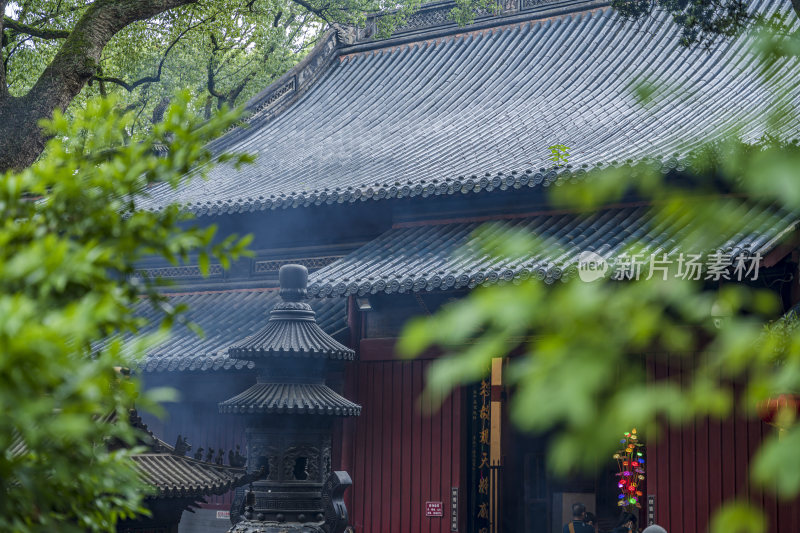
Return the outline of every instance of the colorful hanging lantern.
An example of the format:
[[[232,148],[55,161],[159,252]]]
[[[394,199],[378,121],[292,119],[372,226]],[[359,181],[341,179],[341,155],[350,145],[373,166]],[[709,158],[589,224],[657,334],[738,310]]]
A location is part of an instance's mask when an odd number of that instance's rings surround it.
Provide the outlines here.
[[[626,511],[631,512],[642,507],[641,500],[643,493],[641,489],[645,479],[645,467],[644,446],[639,440],[637,431],[634,427],[631,432],[626,432],[620,442],[623,448],[614,454],[613,458],[617,460],[619,471],[616,475],[619,479],[618,486],[620,493],[618,497],[618,507],[624,507]]]

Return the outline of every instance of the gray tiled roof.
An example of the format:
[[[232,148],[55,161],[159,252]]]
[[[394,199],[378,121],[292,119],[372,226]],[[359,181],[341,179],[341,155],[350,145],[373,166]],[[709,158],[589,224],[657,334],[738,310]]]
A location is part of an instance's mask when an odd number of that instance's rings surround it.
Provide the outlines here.
[[[212,495],[220,495],[258,478],[258,473],[248,474],[244,468],[238,468],[195,459],[177,453],[174,447],[167,444],[157,437],[143,421],[136,409],[130,411],[130,424],[144,433],[140,443],[147,449],[144,453],[138,453],[131,456],[142,480],[156,490],[155,498],[188,498],[197,499]]]
[[[219,404],[220,413],[258,414],[289,413],[329,415],[336,416],[356,416],[360,414],[361,407],[343,397],[324,384],[292,383],[257,383],[240,394]]]
[[[228,355],[236,359],[252,361],[275,357],[320,358],[354,360],[355,352],[338,342],[320,328],[315,319],[315,314],[306,302],[281,302],[274,307],[270,314],[269,321],[256,333],[238,341],[228,349]]]
[[[548,145],[569,145],[573,170],[653,155],[672,160],[710,137],[732,132],[741,121],[745,139],[759,138],[771,97],[755,65],[756,59],[745,38],[724,42],[710,50],[679,47],[675,26],[663,15],[636,23],[621,21],[609,7],[562,15],[448,36],[349,54],[346,47],[324,76],[292,105],[277,115],[255,116],[246,127],[234,130],[214,144],[216,149],[256,153],[257,161],[238,170],[224,165],[211,171],[209,181],[197,180],[176,191],[163,184],[155,188],[150,209],[176,200],[202,215],[375,199],[428,196],[546,185],[553,181]],[[771,67],[766,77],[784,89],[798,86],[795,59]],[[644,110],[634,96],[636,83],[647,80],[661,89]],[[754,1],[757,9],[774,9],[789,2]],[[791,105],[800,105],[794,90]],[[784,131],[796,135],[796,125]]]
[[[131,456],[139,474],[146,483],[157,490],[157,497],[164,498],[190,497],[197,498],[214,494],[220,495],[253,480],[254,476],[247,474],[245,470],[228,466],[217,465],[170,453],[142,453]]]
[[[602,210],[588,215],[562,214],[544,214],[530,217],[506,219],[501,227],[524,229],[542,239],[542,248],[534,254],[514,259],[492,257],[476,245],[472,233],[484,222],[462,222],[411,224],[393,228],[368,244],[310,276],[308,293],[317,296],[334,296],[472,288],[478,285],[525,279],[533,277],[549,282],[576,274],[578,257],[582,251],[594,251],[611,262],[634,244],[641,245],[643,254],[666,254],[674,259],[680,251],[672,238],[699,230],[719,244],[718,250],[733,257],[768,253],[788,231],[796,228],[800,215],[761,207],[748,208],[731,202],[731,213],[739,213],[744,224],[735,235],[714,234],[713,229],[693,223],[681,215],[655,224],[646,207],[624,207]]]
[[[253,368],[253,363],[229,358],[226,350],[242,338],[254,334],[267,323],[268,313],[280,300],[277,289],[246,289],[237,290],[197,292],[168,295],[168,302],[173,306],[184,304],[189,306],[187,318],[202,327],[205,337],[200,337],[183,325],[174,326],[171,337],[150,351],[142,368],[146,372],[181,371],[208,371]],[[346,327],[346,301],[341,299],[327,300],[312,300],[308,300],[316,314],[317,323],[325,332],[332,334]],[[159,315],[148,302],[142,302],[137,311],[139,315],[155,322]]]

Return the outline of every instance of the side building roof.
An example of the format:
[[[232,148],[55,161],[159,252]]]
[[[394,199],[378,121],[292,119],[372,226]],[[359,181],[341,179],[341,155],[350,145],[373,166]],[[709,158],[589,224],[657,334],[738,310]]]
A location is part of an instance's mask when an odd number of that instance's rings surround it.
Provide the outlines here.
[[[247,473],[245,468],[212,463],[187,457],[157,437],[144,423],[136,410],[130,409],[130,423],[141,432],[140,442],[147,450],[143,453],[138,453],[131,456],[138,473],[142,480],[156,491],[152,498],[176,498],[192,500],[181,504],[188,508],[194,504],[190,501],[202,501],[206,496],[223,494],[235,488],[257,479],[262,472]],[[19,456],[29,452],[25,441],[16,434],[8,451],[13,456]],[[116,413],[101,417],[106,421],[113,422],[117,420]]]
[[[188,457],[157,437],[142,420],[135,408],[130,413],[131,424],[144,433],[143,438],[147,451],[133,455],[132,458],[139,474],[143,481],[155,489],[155,498],[179,498],[200,501],[206,496],[223,494],[258,478],[260,472],[248,474],[244,468],[213,463]]]
[[[522,2],[511,15],[484,18],[471,27],[454,28],[440,5],[420,13],[422,31],[401,31],[397,37],[383,42],[348,38],[341,28],[329,35],[308,58],[251,102],[248,122],[212,143],[213,150],[247,152],[257,156],[256,162],[237,170],[224,165],[211,170],[208,181],[196,180],[175,191],[166,184],[155,187],[148,209],[178,201],[200,215],[397,198],[485,192],[499,189],[544,186],[556,181],[548,148],[559,143],[570,147],[571,174],[593,166],[661,155],[667,166],[709,138],[737,132],[746,139],[757,139],[764,131],[766,117],[775,104],[771,87],[797,88],[797,58],[776,62],[762,77],[751,41],[746,37],[723,41],[710,49],[680,47],[675,26],[664,12],[645,21],[625,22],[606,3],[593,0]],[[789,6],[788,1],[755,0],[753,8],[765,12]],[[642,82],[656,89],[644,106],[635,95]],[[788,90],[779,105],[800,106],[798,91]],[[796,126],[786,126],[786,135],[797,135]]]
[[[190,498],[201,499],[206,496],[224,494],[233,489],[256,479],[256,476],[248,475],[244,469],[210,463],[171,453],[140,453],[132,456],[138,471],[143,480],[157,491],[155,497],[160,498]]]
[[[731,199],[726,206],[729,212],[737,215],[737,227],[713,228],[685,213],[662,218],[654,217],[650,206],[620,206],[587,213],[545,213],[499,218],[491,221],[494,225],[484,233],[486,237],[517,229],[540,240],[536,249],[526,250],[516,257],[496,256],[482,246],[475,232],[487,220],[462,220],[401,223],[361,248],[311,275],[309,281],[309,294],[322,297],[337,297],[383,293],[411,293],[438,290],[471,289],[477,286],[536,278],[548,283],[568,280],[576,275],[582,252],[595,252],[609,267],[609,276],[623,268],[626,254],[641,254],[638,260],[646,264],[651,257],[676,263],[683,253],[702,253],[704,264],[714,252],[735,271],[736,265],[758,261],[760,267],[765,257],[796,230],[800,221],[800,213],[777,209],[770,206],[755,206]],[[705,249],[683,250],[681,237],[688,238],[703,235]],[[645,267],[642,271],[643,277],[649,274]]]

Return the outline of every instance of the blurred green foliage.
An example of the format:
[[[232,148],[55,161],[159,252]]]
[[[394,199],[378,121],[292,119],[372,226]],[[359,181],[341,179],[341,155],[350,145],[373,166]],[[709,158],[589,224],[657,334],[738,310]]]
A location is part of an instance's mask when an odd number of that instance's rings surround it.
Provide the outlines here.
[[[194,120],[187,105],[191,95],[182,92],[150,134],[135,143],[125,143],[124,132],[135,119],[131,114],[119,114],[114,99],[92,100],[70,120],[58,113],[45,127],[52,136],[44,157],[30,169],[0,176],[0,413],[0,530],[8,532],[60,532],[115,531],[115,522],[140,510],[145,491],[129,457],[137,436],[128,423],[128,412],[135,399],[139,407],[152,408],[159,396],[140,394],[137,379],[121,379],[116,367],[132,367],[151,343],[164,336],[171,322],[180,318],[182,310],[163,305],[153,282],[134,276],[136,262],[146,256],[162,256],[175,264],[197,256],[216,256],[224,265],[244,251],[248,239],[214,239],[214,228],[191,228],[188,215],[174,206],[155,212],[136,209],[154,182],[166,182],[178,187],[194,164],[206,168],[215,161],[204,145],[235,121],[238,113],[224,112],[201,124]],[[137,331],[142,324],[130,311],[144,294],[163,310],[164,322],[159,333],[135,340],[123,352],[118,333]],[[156,156],[156,146],[168,146],[166,155]],[[247,158],[228,155],[238,164]],[[100,340],[112,337],[117,339],[103,344]],[[108,446],[119,441],[126,446]]]
[[[781,393],[800,393],[800,331],[793,316],[776,321],[783,309],[777,292],[765,282],[754,283],[690,281],[677,278],[674,272],[665,280],[615,281],[607,278],[588,283],[576,279],[549,285],[535,279],[478,288],[462,300],[448,305],[431,317],[412,320],[405,329],[398,350],[411,357],[435,345],[445,353],[430,366],[427,389],[434,391],[472,383],[487,374],[492,357],[507,357],[507,385],[511,388],[509,408],[512,422],[525,431],[551,434],[548,465],[562,476],[579,469],[592,470],[610,459],[620,435],[636,426],[647,443],[655,443],[666,424],[677,426],[708,418],[721,420],[732,416],[734,408],[755,418],[757,402]],[[797,87],[772,87],[774,113],[762,118],[765,134],[759,142],[742,142],[734,131],[729,137],[716,139],[668,164],[656,158],[592,171],[583,176],[561,169],[562,186],[549,189],[551,205],[581,213],[628,200],[649,200],[652,226],[675,228],[662,249],[650,249],[645,242],[630,244],[628,254],[673,252],[714,252],[729,235],[746,234],[753,223],[776,224],[780,213],[800,213],[800,148],[794,140],[784,140],[784,131],[798,132],[797,110],[784,104],[797,96]],[[784,412],[785,433],[779,439],[777,430],[765,440],[751,462],[750,477],[753,484],[784,499],[800,495],[800,422]],[[496,257],[558,257],[553,243],[541,236],[520,233],[494,225],[477,231],[471,244]],[[791,32],[777,33],[764,24],[753,29],[757,69],[767,73],[797,51],[797,37]],[[711,527],[714,533],[765,532],[764,512],[745,502],[732,502],[720,510]],[[651,79],[637,93],[645,113],[655,106],[669,107],[670,92]],[[666,364],[680,356],[686,383],[648,376],[647,364]],[[763,220],[752,220],[754,212],[762,213]],[[562,264],[564,272],[575,265]]]

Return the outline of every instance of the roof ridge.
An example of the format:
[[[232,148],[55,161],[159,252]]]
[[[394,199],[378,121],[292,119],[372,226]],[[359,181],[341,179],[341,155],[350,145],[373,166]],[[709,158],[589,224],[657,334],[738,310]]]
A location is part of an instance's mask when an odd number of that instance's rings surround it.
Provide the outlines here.
[[[484,10],[478,13],[473,23],[461,26],[450,18],[449,13],[456,5],[455,0],[445,0],[423,4],[418,10],[411,14],[406,22],[394,30],[389,38],[379,39],[372,38],[377,32],[378,20],[394,13],[394,11],[376,13],[367,16],[366,28],[359,32],[354,43],[342,45],[342,53],[347,54],[361,51],[394,46],[411,42],[425,41],[447,36],[512,25],[593,10],[598,8],[610,6],[611,0],[499,0],[499,10],[492,11]]]
[[[254,288],[236,288],[213,290],[184,291],[180,292],[162,292],[161,295],[169,297],[208,294],[228,293],[251,292],[279,292],[279,287],[256,287]],[[140,298],[145,298],[148,296],[144,295]]]

